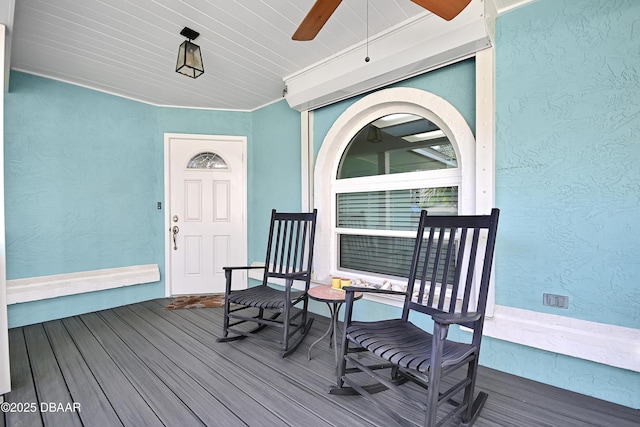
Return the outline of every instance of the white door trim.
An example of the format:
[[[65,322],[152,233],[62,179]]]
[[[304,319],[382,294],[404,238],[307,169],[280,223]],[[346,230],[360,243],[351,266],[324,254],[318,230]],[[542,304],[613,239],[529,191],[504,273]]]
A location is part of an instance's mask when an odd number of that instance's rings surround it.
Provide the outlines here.
[[[11,390],[9,355],[8,324],[7,314],[6,279],[6,253],[5,230],[5,210],[4,175],[4,90],[0,97],[0,362],[0,395],[3,395]],[[8,82],[8,64],[8,58],[5,54],[5,39],[7,36],[7,29],[5,25],[0,24],[0,54],[5,62],[0,70],[0,77],[3,81]]]
[[[164,216],[164,243],[163,247],[165,250],[165,272],[164,276],[165,284],[165,297],[171,296],[171,253],[167,250],[171,236],[171,217],[170,195],[171,184],[169,143],[173,139],[212,140],[221,139],[228,141],[234,141],[242,145],[243,161],[242,171],[243,181],[245,186],[243,195],[241,199],[243,215],[243,228],[245,255],[246,259],[247,247],[247,141],[247,136],[214,135],[194,134],[164,133],[164,200],[163,204]]]

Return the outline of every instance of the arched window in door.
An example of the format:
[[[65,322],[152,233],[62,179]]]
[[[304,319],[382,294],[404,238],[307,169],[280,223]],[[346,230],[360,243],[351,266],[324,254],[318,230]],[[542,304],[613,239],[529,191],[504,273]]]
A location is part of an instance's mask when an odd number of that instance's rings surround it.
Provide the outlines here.
[[[227,164],[223,158],[217,154],[212,152],[201,152],[191,158],[187,164],[187,169],[210,169],[223,170],[229,168]]]

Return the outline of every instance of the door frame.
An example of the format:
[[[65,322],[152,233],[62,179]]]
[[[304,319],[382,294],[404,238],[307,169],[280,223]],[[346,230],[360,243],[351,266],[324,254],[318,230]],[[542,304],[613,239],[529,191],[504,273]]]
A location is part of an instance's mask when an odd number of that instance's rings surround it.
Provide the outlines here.
[[[5,90],[0,96],[0,402],[4,402],[4,394],[11,391],[10,360],[8,329],[8,323],[6,289],[6,251],[5,228],[5,195],[4,191],[5,187],[4,174],[4,116]],[[8,82],[9,75],[4,74],[9,72],[8,67],[8,60],[5,54],[5,42],[7,35],[7,28],[4,24],[0,24],[0,58],[4,58],[4,62],[1,63],[0,76],[2,82]],[[10,13],[8,18],[13,19],[13,13]]]
[[[243,189],[243,194],[240,198],[242,203],[243,217],[242,229],[244,237],[244,249],[245,263],[248,252],[247,227],[247,195],[248,191],[247,172],[247,136],[223,135],[191,134],[172,133],[164,133],[164,207],[164,242],[163,246],[165,253],[165,265],[164,269],[165,291],[165,297],[171,296],[172,283],[171,256],[171,252],[169,249],[171,236],[171,179],[170,172],[171,162],[169,149],[171,140],[176,139],[207,140],[223,140],[226,142],[236,142],[242,145],[242,175],[244,184]]]

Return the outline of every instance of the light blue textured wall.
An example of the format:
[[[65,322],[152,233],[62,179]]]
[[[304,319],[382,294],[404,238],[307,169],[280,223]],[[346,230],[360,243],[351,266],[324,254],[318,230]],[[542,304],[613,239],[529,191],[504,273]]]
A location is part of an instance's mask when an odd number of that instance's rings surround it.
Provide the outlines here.
[[[156,142],[162,145],[164,140],[164,133],[184,133],[214,135],[227,135],[248,136],[248,147],[251,147],[252,117],[252,113],[246,112],[215,110],[207,110],[176,108],[164,108],[152,107],[156,113],[158,123],[156,128],[158,140]]]
[[[502,15],[498,20],[496,55],[497,77],[496,203],[502,210],[496,261],[496,300],[498,304],[640,329],[640,252],[637,229],[640,208],[640,34],[638,24],[640,2],[633,0],[611,2],[558,0],[540,0]],[[482,362],[498,369],[640,409],[640,374],[490,339],[483,348]],[[541,305],[544,292],[569,295],[569,310],[555,309]]]
[[[164,199],[164,133],[194,133],[250,136],[251,130],[251,113],[159,108],[71,85],[18,72],[12,72],[10,92],[5,96],[5,123],[7,266],[8,279],[13,279],[145,264],[159,264],[161,275],[161,282],[111,290],[11,305],[8,309],[10,327],[53,319],[164,296],[164,210],[158,210],[156,204]]]
[[[161,156],[154,156],[156,142],[153,137],[156,124],[154,110],[146,105],[74,86],[21,73],[11,74],[11,87],[6,96],[5,116],[7,279],[13,279],[133,265],[155,263],[159,255],[158,248],[148,244],[156,234],[157,219],[163,216],[156,211],[157,188],[163,181]]]
[[[301,131],[300,114],[289,107],[284,99],[252,112],[253,128],[252,137],[254,141],[249,159],[249,169],[252,177],[249,195],[249,228],[248,232],[249,248],[249,261],[264,262],[265,258],[271,210],[297,212],[301,211]]]
[[[9,93],[5,94],[5,172],[7,259],[7,277],[12,279],[154,263],[163,264],[164,254],[161,245],[162,213],[155,208],[163,184],[162,150],[158,156],[157,141],[153,138],[157,127],[154,109],[146,105],[74,86],[13,71]],[[11,305],[8,310],[10,327],[109,307],[163,295],[164,284],[164,282],[36,302]]]
[[[502,208],[500,248],[496,274],[510,285],[496,287],[497,303],[511,306],[640,329],[640,250],[637,227],[640,216],[640,27],[640,2],[633,0],[610,2],[541,0],[499,17],[497,29],[497,148],[496,161],[497,205]],[[543,292],[569,296],[569,310],[558,310],[541,305]]]

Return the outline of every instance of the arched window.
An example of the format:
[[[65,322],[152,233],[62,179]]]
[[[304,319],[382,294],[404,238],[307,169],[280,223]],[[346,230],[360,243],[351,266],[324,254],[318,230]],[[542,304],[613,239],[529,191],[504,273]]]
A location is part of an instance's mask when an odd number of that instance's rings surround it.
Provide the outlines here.
[[[187,169],[214,169],[219,170],[228,169],[228,165],[222,157],[215,153],[211,152],[201,152],[191,158],[187,164]]]
[[[472,132],[461,114],[445,100],[426,91],[410,88],[393,88],[376,92],[361,99],[346,110],[336,121],[325,137],[316,162],[314,181],[315,189],[314,202],[319,211],[315,272],[321,281],[331,275],[359,278],[375,283],[407,276],[420,209],[426,209],[432,214],[475,213],[475,142]]]
[[[410,266],[414,236],[406,236],[404,232],[415,233],[421,209],[427,209],[433,214],[457,214],[460,173],[448,173],[458,168],[456,151],[447,136],[436,124],[421,116],[404,113],[395,113],[378,118],[361,128],[351,140],[341,158],[332,191],[336,199],[335,225],[338,249],[337,270],[359,273],[371,273],[389,276],[406,277]],[[372,177],[366,180],[353,180],[361,177]],[[441,178],[441,183],[434,184],[435,178]]]

